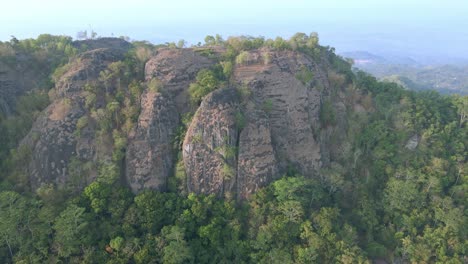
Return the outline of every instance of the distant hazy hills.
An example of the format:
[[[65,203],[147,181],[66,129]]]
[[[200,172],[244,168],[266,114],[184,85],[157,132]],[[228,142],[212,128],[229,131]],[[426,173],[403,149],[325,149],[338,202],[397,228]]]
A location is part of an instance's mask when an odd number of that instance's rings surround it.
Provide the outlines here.
[[[410,65],[420,65],[417,61],[409,57],[387,56],[382,56],[376,55],[366,51],[354,51],[352,52],[344,52],[340,54],[344,57],[351,58],[354,60],[356,66],[372,64],[389,64]]]
[[[385,57],[377,55],[364,51],[355,51],[351,52],[344,52],[340,54],[344,57],[353,59],[355,67],[370,73],[380,79],[395,82],[409,89],[416,90],[424,90],[431,89],[436,90],[442,93],[449,93],[468,94],[468,64],[461,63],[448,65],[438,64],[431,65],[427,64],[423,64],[409,57]]]

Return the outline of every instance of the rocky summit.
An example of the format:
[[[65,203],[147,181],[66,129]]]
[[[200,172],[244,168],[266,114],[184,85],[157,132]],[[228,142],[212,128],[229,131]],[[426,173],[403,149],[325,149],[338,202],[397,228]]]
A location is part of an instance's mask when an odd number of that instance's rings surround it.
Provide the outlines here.
[[[122,38],[100,38],[75,41],[65,36],[41,35],[36,39],[0,41],[0,258],[6,263],[400,263],[466,263],[466,225],[467,117],[467,96],[444,96],[434,92],[418,92],[407,90],[395,83],[379,81],[370,75],[352,68],[352,62],[335,54],[333,48],[319,46],[317,34],[297,33],[287,40],[246,37],[207,36],[204,44],[186,47],[184,42],[155,45],[145,41],[129,42]]]
[[[264,47],[242,52],[243,60],[232,64],[231,74],[223,83],[221,88],[208,93],[196,105],[190,99],[190,85],[197,81],[197,75],[200,71],[216,67],[228,51],[217,46],[205,48],[160,49],[148,58],[143,70],[144,74],[143,87],[138,99],[138,113],[134,124],[125,136],[126,145],[121,165],[125,168],[121,177],[135,193],[147,189],[166,190],[169,177],[174,173],[178,150],[174,146],[174,139],[185,115],[193,113],[193,117],[186,125],[185,138],[181,139],[181,154],[186,176],[184,184],[188,192],[234,196],[243,199],[284,174],[291,168],[308,177],[318,177],[319,170],[332,161],[343,137],[334,132],[346,127],[346,106],[340,95],[347,85],[345,77],[332,70],[329,59],[323,56],[311,56],[298,51],[272,49]],[[116,96],[120,91],[123,80],[109,73],[109,66],[123,60],[130,47],[124,40],[106,40],[84,43],[87,48],[65,67],[63,75],[56,82],[54,99],[39,117],[22,143],[31,147],[31,160],[28,166],[31,184],[35,188],[50,183],[65,186],[73,183],[78,189],[92,182],[97,173],[92,170],[83,178],[71,180],[70,161],[79,160],[81,164],[103,162],[112,159],[112,148],[104,143],[113,141],[109,135],[99,135],[99,108],[110,106],[105,97]],[[334,111],[333,122],[325,123],[320,117],[325,104]],[[89,96],[94,96],[94,109],[89,109]],[[76,133],[78,123],[87,120],[87,124],[79,124],[80,134]],[[108,112],[100,115],[113,115]]]

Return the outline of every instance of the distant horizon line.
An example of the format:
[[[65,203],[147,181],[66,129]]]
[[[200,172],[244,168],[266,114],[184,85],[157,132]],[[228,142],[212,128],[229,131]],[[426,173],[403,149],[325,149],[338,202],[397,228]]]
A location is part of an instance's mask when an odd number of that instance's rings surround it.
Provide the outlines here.
[[[430,65],[429,61],[435,61],[431,64],[468,64],[468,56],[458,56],[438,54],[424,55],[407,53],[408,49],[402,49],[396,52],[387,50],[375,51],[376,50],[360,47],[346,48],[340,47],[339,42],[334,45],[330,43],[332,41],[323,41],[320,32],[318,32],[320,45],[333,47],[337,50],[337,54],[361,52],[366,52],[376,56],[382,57],[388,59],[388,57],[412,59],[419,63],[426,65]],[[302,33],[309,34],[312,32],[299,32],[282,34],[278,34],[274,37],[268,36],[268,34],[263,35],[257,34],[223,34],[217,33],[211,34],[207,34],[202,37],[193,35],[186,38],[181,38],[173,35],[172,40],[165,34],[144,39],[130,36],[111,33],[107,33],[95,36],[95,38],[88,38],[86,39],[112,38],[122,38],[130,42],[137,41],[145,41],[153,45],[161,45],[169,43],[176,43],[180,40],[186,41],[188,47],[196,46],[200,43],[204,43],[204,38],[209,35],[214,36],[218,34],[224,39],[231,37],[237,37],[241,36],[252,37],[263,37],[266,39],[273,39],[276,37],[280,37],[287,39],[296,33]],[[0,42],[8,42],[14,37],[20,40],[35,39],[41,35],[66,36],[69,37],[74,41],[87,40],[79,37],[75,36],[81,32],[98,33],[92,28],[79,30],[74,35],[65,33],[54,34],[56,33],[48,33],[32,34],[36,37],[17,37],[11,34],[9,40],[0,40]]]

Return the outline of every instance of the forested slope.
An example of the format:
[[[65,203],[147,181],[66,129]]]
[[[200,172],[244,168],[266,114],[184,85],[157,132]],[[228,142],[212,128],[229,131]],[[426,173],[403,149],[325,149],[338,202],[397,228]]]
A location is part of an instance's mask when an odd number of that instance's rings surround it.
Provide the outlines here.
[[[74,42],[69,38],[44,35],[35,40],[15,40],[0,44],[0,60],[8,69],[0,72],[0,111],[0,259],[5,263],[353,263],[370,263],[377,260],[400,263],[466,263],[467,243],[467,132],[468,96],[441,96],[437,93],[408,91],[392,83],[383,83],[362,72],[354,74],[349,63],[335,54],[332,48],[319,46],[317,34],[306,35],[299,33],[288,40],[245,37],[207,37],[205,45],[185,48],[172,44],[157,46],[144,42],[128,42],[118,39],[102,39]],[[25,64],[39,65],[23,76],[14,70]]]

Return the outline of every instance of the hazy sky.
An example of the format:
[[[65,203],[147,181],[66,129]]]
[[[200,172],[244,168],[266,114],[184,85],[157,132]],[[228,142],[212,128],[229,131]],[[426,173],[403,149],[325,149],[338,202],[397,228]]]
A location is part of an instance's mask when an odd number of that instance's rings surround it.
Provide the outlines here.
[[[322,43],[336,47],[338,51],[363,50],[384,54],[402,54],[414,56],[435,56],[468,57],[468,51],[465,47],[468,42],[468,0],[396,0],[388,1],[366,0],[267,0],[234,0],[230,1],[186,0],[163,1],[159,0],[80,0],[76,1],[54,0],[10,0],[2,2],[2,14],[0,18],[0,40],[9,40],[11,35],[21,38],[35,37],[42,33],[63,34],[75,37],[78,31],[92,29],[102,36],[118,36],[125,35],[135,39],[157,42],[176,41],[182,38],[192,43],[202,42],[205,35],[219,33],[223,35],[248,35],[274,37],[278,35],[288,37],[296,32],[318,32]]]

